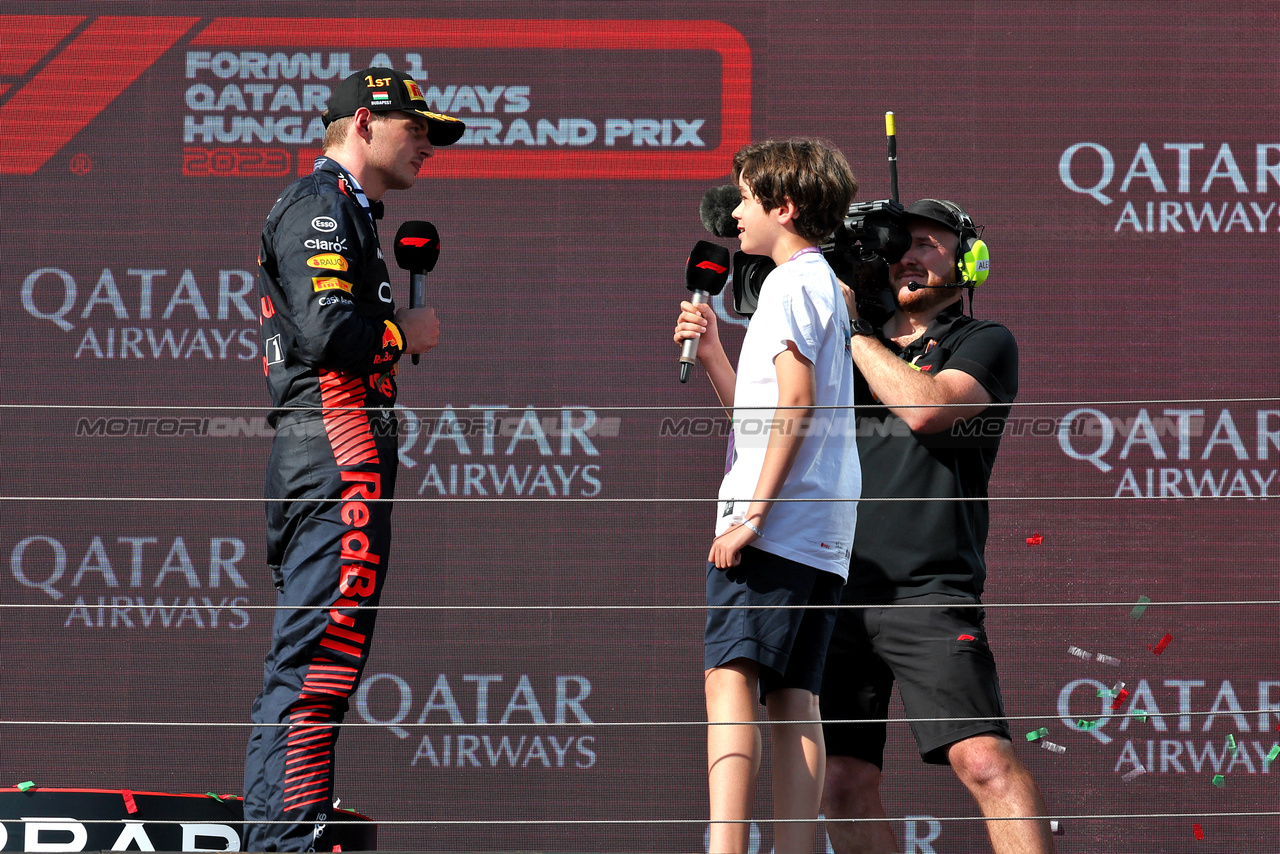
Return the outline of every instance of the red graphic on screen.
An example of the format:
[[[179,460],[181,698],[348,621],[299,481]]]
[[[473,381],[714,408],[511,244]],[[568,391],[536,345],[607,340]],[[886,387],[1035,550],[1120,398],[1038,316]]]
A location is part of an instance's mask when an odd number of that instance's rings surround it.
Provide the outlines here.
[[[193,17],[103,17],[92,20],[69,44],[46,63],[0,107],[0,174],[30,174],[35,172],[95,118],[199,21]],[[0,43],[4,44],[6,56],[0,60],[0,73],[15,76],[25,73],[85,19],[63,16],[0,16]],[[50,103],[59,107],[50,111]]]

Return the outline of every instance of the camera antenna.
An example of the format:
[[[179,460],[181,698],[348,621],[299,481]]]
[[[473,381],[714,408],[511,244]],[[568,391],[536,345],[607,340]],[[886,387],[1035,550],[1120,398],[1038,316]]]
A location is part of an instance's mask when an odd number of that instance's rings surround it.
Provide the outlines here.
[[[897,160],[897,149],[894,112],[888,111],[885,115],[890,180],[891,198],[893,202],[899,202]]]

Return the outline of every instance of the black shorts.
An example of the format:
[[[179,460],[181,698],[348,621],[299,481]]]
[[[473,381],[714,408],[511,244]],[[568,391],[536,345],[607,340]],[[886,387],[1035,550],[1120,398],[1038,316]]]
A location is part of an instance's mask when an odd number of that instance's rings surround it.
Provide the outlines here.
[[[826,652],[836,618],[836,608],[844,582],[839,576],[747,545],[742,551],[741,564],[721,571],[707,563],[707,599],[708,609],[704,639],[704,669],[711,669],[743,657],[760,664],[759,693],[762,701],[767,694],[781,688],[800,688],[817,694],[821,688]],[[761,607],[760,606],[830,606],[813,608]]]
[[[893,683],[897,680],[906,718],[952,718],[958,720],[928,720],[910,723],[923,761],[930,764],[948,765],[947,748],[956,742],[978,734],[993,733],[1010,738],[994,660],[983,626],[984,614],[982,607],[923,608],[872,607],[841,609],[830,645],[820,705],[824,721],[873,720],[872,724],[823,723],[827,755],[851,756],[883,767],[887,711]],[[940,603],[973,604],[973,600],[955,596],[929,595],[903,600],[901,604],[918,605]]]

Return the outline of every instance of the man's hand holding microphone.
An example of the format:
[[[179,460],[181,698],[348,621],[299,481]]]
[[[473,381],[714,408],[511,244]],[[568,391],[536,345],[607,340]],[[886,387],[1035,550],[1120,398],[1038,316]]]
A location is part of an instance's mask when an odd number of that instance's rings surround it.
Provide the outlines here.
[[[426,274],[434,268],[440,254],[440,240],[435,226],[425,221],[405,221],[398,230],[395,239],[395,255],[398,266],[410,272],[410,308],[397,309],[393,321],[399,326],[404,337],[404,351],[413,355],[413,364],[419,364],[419,355],[433,349],[439,342],[440,324],[433,308],[423,306]]]

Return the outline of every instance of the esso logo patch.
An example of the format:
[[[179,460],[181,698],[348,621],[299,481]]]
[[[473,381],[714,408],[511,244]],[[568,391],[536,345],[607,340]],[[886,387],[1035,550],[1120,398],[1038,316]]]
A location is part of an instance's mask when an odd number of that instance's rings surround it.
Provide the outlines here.
[[[311,224],[314,229],[321,232],[332,232],[336,230],[337,224],[333,218],[323,216],[314,218]]]

